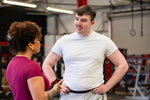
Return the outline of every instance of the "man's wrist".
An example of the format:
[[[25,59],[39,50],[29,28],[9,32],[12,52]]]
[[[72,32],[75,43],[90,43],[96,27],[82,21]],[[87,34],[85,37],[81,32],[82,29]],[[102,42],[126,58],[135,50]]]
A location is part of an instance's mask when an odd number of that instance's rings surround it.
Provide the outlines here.
[[[50,83],[55,84],[58,82],[56,78],[55,80],[54,80]]]
[[[57,83],[57,79],[55,79],[51,81],[50,86],[51,84],[50,88],[51,90],[56,83]]]
[[[55,82],[56,80],[56,78],[50,81],[51,84]]]

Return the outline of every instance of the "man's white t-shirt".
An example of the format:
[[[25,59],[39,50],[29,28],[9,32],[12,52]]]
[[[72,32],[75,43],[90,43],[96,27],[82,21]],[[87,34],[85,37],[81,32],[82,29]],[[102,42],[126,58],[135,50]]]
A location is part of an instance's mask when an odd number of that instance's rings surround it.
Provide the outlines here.
[[[62,37],[57,41],[52,49],[52,51],[59,55],[63,57],[64,62],[65,66],[64,80],[64,84],[68,85],[70,89],[78,91],[82,91],[92,89],[98,86],[103,83],[104,83],[103,74],[103,65],[105,57],[107,57],[112,54],[112,53],[118,49],[117,47],[112,40],[105,36],[97,33],[93,31],[92,32],[89,36],[85,37],[86,36],[81,36],[76,32],[73,33],[68,35],[65,35]]]

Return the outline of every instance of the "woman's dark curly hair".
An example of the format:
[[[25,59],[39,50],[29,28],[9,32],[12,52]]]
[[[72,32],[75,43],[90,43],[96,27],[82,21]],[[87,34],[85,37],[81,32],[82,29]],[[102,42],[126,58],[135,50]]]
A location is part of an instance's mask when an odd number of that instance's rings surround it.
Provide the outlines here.
[[[17,55],[15,54],[19,52],[22,51],[20,52],[25,52],[27,48],[27,46],[29,42],[32,42],[36,39],[34,38],[38,38],[40,40],[42,36],[40,27],[35,23],[33,22],[28,21],[20,22],[15,21],[15,22],[12,23],[8,31],[7,38],[7,39],[9,43],[9,47],[10,51],[13,55]]]

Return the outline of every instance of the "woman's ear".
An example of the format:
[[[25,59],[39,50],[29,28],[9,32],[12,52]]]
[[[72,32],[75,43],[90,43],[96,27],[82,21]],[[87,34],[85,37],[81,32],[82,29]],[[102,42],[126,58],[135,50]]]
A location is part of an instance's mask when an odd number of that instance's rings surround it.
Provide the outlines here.
[[[33,49],[33,43],[29,42],[28,45],[28,46],[32,51]]]

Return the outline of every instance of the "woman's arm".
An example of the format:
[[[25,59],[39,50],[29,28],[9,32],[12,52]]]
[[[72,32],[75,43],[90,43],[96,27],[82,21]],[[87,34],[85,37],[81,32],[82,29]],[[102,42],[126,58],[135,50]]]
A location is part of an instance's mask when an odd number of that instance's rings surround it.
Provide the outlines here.
[[[60,93],[60,88],[61,90],[60,86],[63,81],[63,80],[60,81],[55,85],[54,86],[51,90],[47,91],[45,91],[45,86],[43,77],[39,76],[38,76],[31,78],[27,80],[29,88],[30,91],[32,96],[33,100],[51,100],[49,99],[56,95]]]

